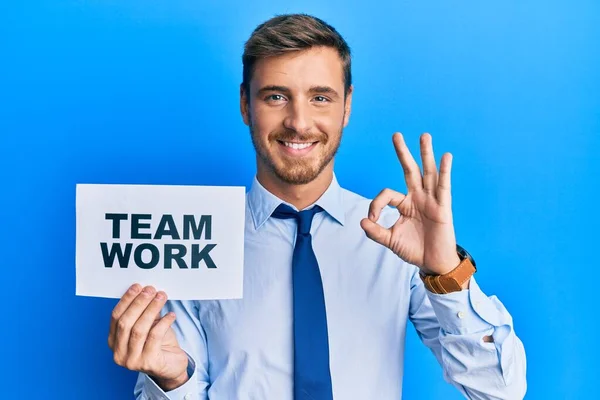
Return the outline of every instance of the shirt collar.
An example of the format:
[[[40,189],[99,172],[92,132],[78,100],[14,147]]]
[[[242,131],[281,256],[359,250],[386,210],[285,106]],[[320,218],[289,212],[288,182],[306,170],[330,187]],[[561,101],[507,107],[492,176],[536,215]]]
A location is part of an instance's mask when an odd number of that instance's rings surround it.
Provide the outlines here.
[[[296,209],[294,206],[280,199],[263,187],[255,176],[250,190],[248,193],[248,201],[250,210],[253,220],[255,229],[259,229],[266,221],[281,203],[287,204]],[[342,206],[342,190],[334,174],[331,184],[319,199],[312,205],[306,208],[318,205],[339,223],[343,225],[345,221],[345,211]]]

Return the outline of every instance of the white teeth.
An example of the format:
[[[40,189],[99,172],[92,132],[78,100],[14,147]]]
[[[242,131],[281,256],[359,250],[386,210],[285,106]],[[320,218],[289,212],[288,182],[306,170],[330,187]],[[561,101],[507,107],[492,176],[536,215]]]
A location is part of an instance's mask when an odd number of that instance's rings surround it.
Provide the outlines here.
[[[304,149],[309,147],[313,144],[311,143],[298,143],[284,142],[284,144],[288,147],[295,149]]]

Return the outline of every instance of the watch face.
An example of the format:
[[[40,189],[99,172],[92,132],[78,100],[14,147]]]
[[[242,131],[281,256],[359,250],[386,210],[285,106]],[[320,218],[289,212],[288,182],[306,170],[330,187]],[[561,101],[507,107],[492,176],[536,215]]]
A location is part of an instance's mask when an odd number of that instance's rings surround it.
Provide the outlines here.
[[[468,258],[474,267],[476,267],[476,265],[475,261],[472,257],[464,248],[457,244],[456,246],[458,255],[462,259]]]

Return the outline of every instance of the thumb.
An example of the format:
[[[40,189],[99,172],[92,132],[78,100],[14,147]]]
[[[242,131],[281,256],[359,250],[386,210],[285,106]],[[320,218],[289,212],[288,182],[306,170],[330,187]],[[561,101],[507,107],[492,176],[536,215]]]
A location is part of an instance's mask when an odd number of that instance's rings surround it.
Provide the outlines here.
[[[390,240],[391,234],[391,230],[387,229],[367,218],[363,218],[360,223],[362,228],[370,239],[384,246],[389,247]]]

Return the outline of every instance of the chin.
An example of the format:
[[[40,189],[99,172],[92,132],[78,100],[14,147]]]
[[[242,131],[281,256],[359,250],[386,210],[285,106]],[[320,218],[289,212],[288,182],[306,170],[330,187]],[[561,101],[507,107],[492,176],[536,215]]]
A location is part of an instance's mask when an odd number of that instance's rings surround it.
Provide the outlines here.
[[[277,170],[275,173],[280,180],[288,184],[295,185],[304,185],[308,184],[313,181],[317,178],[318,174],[311,173],[311,174],[306,173],[296,174],[289,173],[286,171],[281,171],[277,172]]]
[[[272,172],[282,181],[288,184],[295,185],[305,185],[310,183],[319,177],[329,163],[318,163],[311,165],[289,165],[285,166],[281,165],[277,166],[271,165]]]

